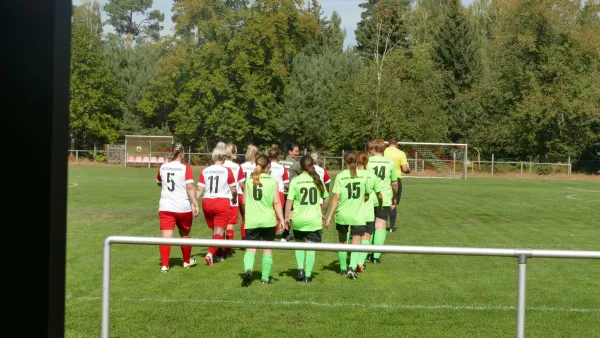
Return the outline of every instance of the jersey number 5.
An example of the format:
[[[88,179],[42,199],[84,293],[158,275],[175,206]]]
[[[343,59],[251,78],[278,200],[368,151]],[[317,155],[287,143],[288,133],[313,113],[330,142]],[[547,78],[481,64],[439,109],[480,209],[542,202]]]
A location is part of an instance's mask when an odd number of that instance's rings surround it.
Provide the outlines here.
[[[384,180],[385,178],[385,171],[386,167],[384,166],[378,167],[380,166],[377,166],[373,168],[375,174],[380,180]]]
[[[174,183],[175,183],[173,179],[171,179],[171,176],[175,176],[175,174],[170,172],[168,172],[167,175],[167,183],[171,185],[166,187],[168,188],[167,189],[172,192],[173,190],[174,192]]]
[[[262,199],[262,195],[263,195],[261,187],[263,186],[262,183],[260,183],[258,184],[253,186],[253,196],[254,200],[259,201]]]
[[[344,187],[347,189],[348,193],[348,199],[358,199],[360,196],[361,191],[360,186],[360,182],[355,182],[353,183],[349,183]]]

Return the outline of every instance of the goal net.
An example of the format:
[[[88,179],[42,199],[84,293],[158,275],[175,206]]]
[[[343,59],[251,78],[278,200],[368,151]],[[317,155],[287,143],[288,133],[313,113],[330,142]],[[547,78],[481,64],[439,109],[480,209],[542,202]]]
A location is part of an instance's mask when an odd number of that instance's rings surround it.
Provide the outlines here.
[[[428,177],[451,178],[458,178],[467,179],[467,171],[469,163],[467,159],[468,151],[468,144],[444,143],[406,142],[398,142],[398,148],[402,150],[406,153],[411,172],[407,177]]]

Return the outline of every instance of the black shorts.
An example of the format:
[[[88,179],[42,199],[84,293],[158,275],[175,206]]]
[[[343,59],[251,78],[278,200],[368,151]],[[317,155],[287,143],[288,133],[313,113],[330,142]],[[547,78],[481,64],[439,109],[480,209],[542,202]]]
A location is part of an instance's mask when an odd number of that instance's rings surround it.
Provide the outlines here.
[[[397,180],[398,184],[398,190],[396,196],[396,205],[398,205],[400,201],[402,193],[402,183],[401,179],[399,179]]]
[[[245,231],[246,235],[245,240],[256,241],[272,241],[275,239],[276,235],[276,227],[269,227],[267,228],[261,228],[245,229]]]
[[[381,219],[386,220],[386,222],[391,211],[391,207],[389,206],[385,206],[383,207],[379,207],[375,208],[375,217]]]
[[[362,236],[364,235],[366,231],[366,227],[364,226],[350,226],[346,225],[336,224],[336,230],[341,233],[346,234],[348,233],[348,227],[350,227],[350,231],[352,236]]]
[[[311,231],[303,231],[293,230],[294,237],[297,242],[307,242],[305,241],[311,242],[320,243],[322,239],[322,232],[321,230]]]
[[[375,227],[375,222],[373,221],[371,222],[367,222],[365,228],[365,232],[373,235]]]

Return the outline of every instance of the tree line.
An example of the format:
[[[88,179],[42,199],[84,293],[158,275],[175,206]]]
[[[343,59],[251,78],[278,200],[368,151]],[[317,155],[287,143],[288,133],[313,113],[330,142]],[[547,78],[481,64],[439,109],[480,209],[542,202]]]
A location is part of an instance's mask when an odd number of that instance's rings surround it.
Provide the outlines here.
[[[345,31],[336,12],[326,17],[318,0],[173,0],[172,8],[173,33],[161,35],[165,14],[152,10],[152,0],[109,0],[104,6],[92,0],[73,7],[70,124],[72,149],[85,149],[97,144],[121,142],[126,134],[169,135],[200,152],[209,149],[221,140],[264,147],[273,143],[296,142],[309,149],[337,153],[343,149],[363,149],[367,140],[395,133],[404,141],[469,143],[485,154],[495,153],[497,157],[520,160],[563,161],[569,156],[576,160],[597,160],[600,156],[600,0],[476,0],[467,8],[458,0],[365,0],[360,5],[362,13],[356,32],[356,45],[344,48]]]

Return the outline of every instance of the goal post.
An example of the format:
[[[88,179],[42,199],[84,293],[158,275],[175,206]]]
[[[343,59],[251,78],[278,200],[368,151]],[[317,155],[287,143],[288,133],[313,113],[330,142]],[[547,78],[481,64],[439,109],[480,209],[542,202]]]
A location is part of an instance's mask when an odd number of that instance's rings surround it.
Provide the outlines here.
[[[127,166],[148,167],[157,166],[168,161],[167,158],[169,146],[175,142],[173,136],[160,136],[138,135],[125,135],[125,158],[124,165]]]
[[[407,177],[427,177],[456,178],[467,179],[469,161],[468,160],[468,144],[452,143],[409,142],[398,142],[398,148],[405,152],[411,169],[411,174]]]

